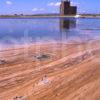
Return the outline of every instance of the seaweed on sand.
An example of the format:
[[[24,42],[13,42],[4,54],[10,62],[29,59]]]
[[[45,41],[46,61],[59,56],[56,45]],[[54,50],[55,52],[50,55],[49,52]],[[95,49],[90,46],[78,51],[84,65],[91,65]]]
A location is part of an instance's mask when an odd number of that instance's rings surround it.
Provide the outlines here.
[[[4,60],[0,60],[0,65],[5,64],[7,62]]]
[[[48,54],[38,54],[34,56],[35,61],[36,60],[41,60],[39,61],[44,60],[51,58],[50,57],[50,55]]]

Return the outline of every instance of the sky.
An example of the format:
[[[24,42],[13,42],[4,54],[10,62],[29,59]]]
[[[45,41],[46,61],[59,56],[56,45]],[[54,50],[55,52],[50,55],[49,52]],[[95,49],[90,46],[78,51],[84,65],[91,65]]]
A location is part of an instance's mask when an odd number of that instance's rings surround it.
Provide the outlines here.
[[[35,14],[50,13],[59,13],[59,8],[61,0],[0,0],[0,14]],[[78,13],[95,13],[100,14],[100,0],[71,0],[72,5],[77,5],[78,7]]]

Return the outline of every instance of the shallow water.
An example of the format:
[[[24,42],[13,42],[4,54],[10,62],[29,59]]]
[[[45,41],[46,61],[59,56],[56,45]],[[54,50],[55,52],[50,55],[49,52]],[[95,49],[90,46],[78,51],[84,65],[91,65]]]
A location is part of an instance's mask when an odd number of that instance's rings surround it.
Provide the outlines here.
[[[12,45],[30,44],[36,42],[34,43],[39,43],[56,42],[60,42],[77,41],[87,41],[93,39],[99,39],[100,37],[100,19],[86,19],[64,18],[35,18],[33,19],[0,19],[0,46],[1,48],[5,46],[6,47]]]

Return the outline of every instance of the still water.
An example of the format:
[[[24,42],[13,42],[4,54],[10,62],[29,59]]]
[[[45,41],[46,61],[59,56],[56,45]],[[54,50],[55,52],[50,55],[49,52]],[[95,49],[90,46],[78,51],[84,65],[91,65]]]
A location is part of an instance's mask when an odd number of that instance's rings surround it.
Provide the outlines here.
[[[56,42],[60,42],[77,41],[87,41],[93,39],[100,39],[100,19],[87,19],[89,18],[84,19],[78,18],[80,19],[70,18],[35,18],[33,19],[0,19],[0,47],[5,46],[5,47],[8,46],[17,44],[20,45],[25,44],[36,43],[41,42],[39,43]]]

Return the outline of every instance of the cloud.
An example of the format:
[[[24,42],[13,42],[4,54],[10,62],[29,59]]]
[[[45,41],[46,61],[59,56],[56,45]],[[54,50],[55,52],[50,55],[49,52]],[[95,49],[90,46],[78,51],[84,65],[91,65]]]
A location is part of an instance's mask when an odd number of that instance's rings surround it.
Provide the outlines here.
[[[79,3],[75,2],[71,2],[71,5],[77,6],[81,5]]]
[[[7,6],[8,5],[12,5],[13,3],[10,1],[6,1]]]
[[[44,11],[46,9],[40,8],[33,8],[32,10],[33,12],[40,11]]]
[[[57,7],[60,6],[61,2],[52,2],[47,5],[49,6],[53,6]]]

